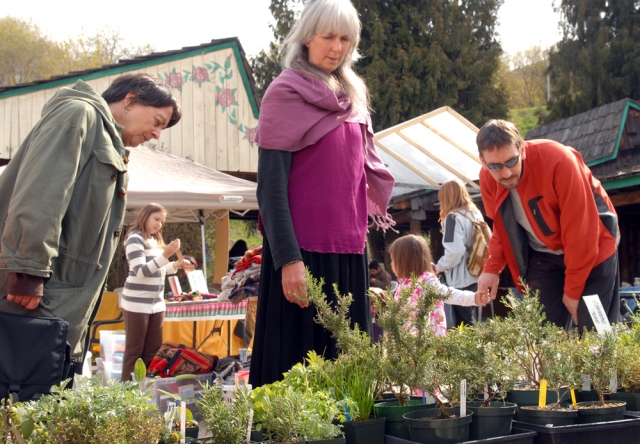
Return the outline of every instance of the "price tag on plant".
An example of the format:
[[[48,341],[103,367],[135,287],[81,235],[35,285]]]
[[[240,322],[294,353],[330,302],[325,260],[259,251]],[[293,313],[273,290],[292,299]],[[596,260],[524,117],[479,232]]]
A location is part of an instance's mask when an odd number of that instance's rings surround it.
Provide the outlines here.
[[[596,329],[598,333],[602,334],[611,331],[611,326],[598,295],[590,295],[588,296],[583,296],[582,300],[583,299],[588,309],[593,322]]]
[[[460,389],[460,417],[462,417],[466,416],[466,397],[467,385],[466,380],[462,380],[461,382]]]
[[[543,379],[540,381],[539,396],[539,400],[538,407],[542,408],[546,406],[547,385],[547,380]]]

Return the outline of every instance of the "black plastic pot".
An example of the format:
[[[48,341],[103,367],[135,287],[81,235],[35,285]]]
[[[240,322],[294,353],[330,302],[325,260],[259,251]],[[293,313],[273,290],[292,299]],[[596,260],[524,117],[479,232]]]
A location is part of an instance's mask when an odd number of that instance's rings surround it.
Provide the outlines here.
[[[609,399],[613,401],[621,401],[626,402],[626,406],[627,410],[632,411],[640,411],[640,393],[615,392],[617,393],[612,393],[608,395]]]
[[[306,441],[306,443],[321,444],[345,444],[346,442],[345,437],[340,437],[338,438],[328,439],[322,440]]]
[[[476,440],[509,435],[511,431],[512,420],[516,410],[516,404],[505,402],[490,402],[489,406],[485,407],[481,407],[482,401],[476,402],[468,402],[467,407],[474,415],[469,430],[469,439]]]
[[[427,409],[410,412],[404,415],[404,419],[410,432],[411,440],[418,443],[425,444],[451,444],[463,442],[469,440],[469,425],[472,421],[473,412],[469,410],[465,416],[446,419],[435,419],[441,414],[440,409]],[[459,415],[460,409],[456,407],[447,409],[448,414]]]
[[[436,404],[422,404],[421,401],[413,400],[406,400],[404,406],[400,406],[399,401],[391,401],[378,403],[374,404],[374,410],[376,417],[386,417],[385,428],[385,434],[404,439],[410,439],[409,431],[404,422],[403,415],[410,412],[434,408]]]
[[[579,408],[582,406],[588,406],[598,404],[595,402],[586,402],[578,403],[576,424],[587,424],[601,422],[617,421],[624,419],[624,413],[626,409],[626,403],[622,401],[605,401],[605,406],[597,408]],[[623,404],[621,405],[607,406],[612,403],[617,404]]]
[[[526,406],[522,408],[525,418],[525,422],[532,424],[547,426],[545,425],[562,426],[571,425],[575,424],[578,413],[575,409],[567,410],[552,410],[542,409],[532,406]]]
[[[513,427],[510,435],[479,440],[465,442],[465,444],[534,444],[534,439],[537,435],[537,432]],[[389,436],[386,435],[385,444],[413,444],[413,442]]]
[[[263,442],[267,441],[267,439],[262,429],[258,431],[252,428],[250,438],[252,442]]]
[[[549,427],[521,422],[514,421],[513,427],[537,432],[534,444],[624,444],[637,443],[640,435],[640,418],[631,418],[622,420],[602,423],[584,424],[580,424],[556,427]]]
[[[384,438],[386,418],[384,417],[364,421],[354,422],[348,422],[343,424],[343,429],[347,444],[384,444]]]
[[[539,396],[539,389],[527,389],[523,390],[512,390],[508,391],[506,401],[517,404],[516,414],[514,419],[521,421],[525,421],[524,415],[521,411],[521,407],[526,406],[538,406]],[[548,405],[557,402],[557,395],[555,391],[547,391],[546,401]],[[568,405],[569,396],[567,393],[567,389],[563,389],[560,394],[564,401],[561,405],[566,406]]]

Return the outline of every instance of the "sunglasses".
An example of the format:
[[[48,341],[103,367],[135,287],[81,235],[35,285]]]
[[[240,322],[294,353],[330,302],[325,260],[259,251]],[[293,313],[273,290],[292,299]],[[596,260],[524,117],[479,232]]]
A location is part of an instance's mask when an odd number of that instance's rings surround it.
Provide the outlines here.
[[[501,171],[504,167],[511,168],[515,166],[518,162],[520,157],[520,152],[519,154],[503,163],[493,163],[489,164],[485,163],[486,166],[489,170],[494,171]]]

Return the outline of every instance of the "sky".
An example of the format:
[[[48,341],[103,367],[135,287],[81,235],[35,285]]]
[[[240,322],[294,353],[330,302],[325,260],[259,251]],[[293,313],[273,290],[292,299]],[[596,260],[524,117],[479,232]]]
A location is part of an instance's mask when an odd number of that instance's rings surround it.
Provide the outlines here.
[[[30,20],[51,38],[59,41],[78,37],[83,33],[90,36],[100,29],[110,28],[119,31],[122,37],[132,46],[150,45],[157,51],[175,50],[187,46],[196,46],[218,38],[238,37],[247,56],[255,55],[271,41],[273,35],[268,24],[274,21],[269,10],[270,0],[207,0],[199,2],[157,0],[153,2],[134,0],[112,0],[106,3],[92,3],[101,7],[89,7],[90,2],[75,0],[58,0],[54,1],[32,0],[6,1],[0,9],[0,18],[8,15]],[[547,48],[559,39],[558,24],[559,18],[552,8],[552,0],[505,0],[498,14],[499,25],[497,30],[504,50],[511,54],[537,45]]]

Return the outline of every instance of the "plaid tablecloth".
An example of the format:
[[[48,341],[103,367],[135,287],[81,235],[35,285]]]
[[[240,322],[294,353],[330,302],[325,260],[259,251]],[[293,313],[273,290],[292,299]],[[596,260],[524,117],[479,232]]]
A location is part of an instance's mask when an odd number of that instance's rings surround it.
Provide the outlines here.
[[[213,302],[209,301],[189,302],[170,302],[166,303],[165,321],[180,320],[213,320],[218,319],[222,320],[235,319],[243,319],[247,311],[248,301],[244,300],[238,304],[233,304],[230,302]]]

